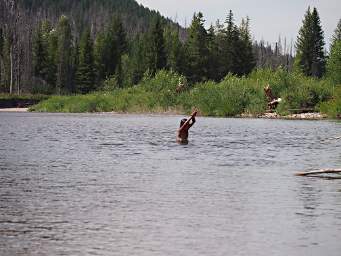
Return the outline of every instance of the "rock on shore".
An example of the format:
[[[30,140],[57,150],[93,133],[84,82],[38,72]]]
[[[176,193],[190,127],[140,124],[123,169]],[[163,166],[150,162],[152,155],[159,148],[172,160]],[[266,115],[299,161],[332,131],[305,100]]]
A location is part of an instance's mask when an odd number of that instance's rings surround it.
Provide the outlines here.
[[[314,113],[309,113],[291,114],[286,116],[282,116],[276,113],[266,113],[260,116],[260,118],[279,119],[289,119],[308,120],[319,120],[327,118],[327,115],[321,113],[313,112]]]

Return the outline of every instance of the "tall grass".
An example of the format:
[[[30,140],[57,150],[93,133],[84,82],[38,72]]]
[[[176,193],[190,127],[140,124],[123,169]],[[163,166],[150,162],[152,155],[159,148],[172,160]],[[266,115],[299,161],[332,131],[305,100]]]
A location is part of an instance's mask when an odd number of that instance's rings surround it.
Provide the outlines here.
[[[330,100],[326,102],[322,102],[320,106],[320,108],[321,112],[326,114],[330,117],[333,118],[337,118],[341,119],[341,86],[339,86],[335,89],[333,99]]]
[[[289,73],[284,70],[280,69],[276,71],[268,70],[256,70],[247,77],[238,77],[231,75],[226,76],[221,82],[217,83],[210,81],[188,86],[185,78],[173,72],[161,70],[153,77],[146,75],[138,85],[130,88],[116,89],[109,92],[98,92],[86,95],[64,96],[55,96],[33,107],[32,111],[63,112],[106,112],[110,111],[125,112],[157,112],[171,110],[188,113],[195,108],[203,115],[210,116],[234,116],[246,113],[257,115],[266,112],[267,104],[263,89],[269,83],[274,95],[283,99],[278,108],[279,113],[289,113],[293,110],[308,108],[319,111],[321,107],[328,109],[330,105],[323,103],[333,98],[334,88],[332,84],[326,80],[319,80],[305,77],[301,74]],[[180,79],[185,85],[181,92],[176,91]],[[334,104],[338,105],[338,101]]]

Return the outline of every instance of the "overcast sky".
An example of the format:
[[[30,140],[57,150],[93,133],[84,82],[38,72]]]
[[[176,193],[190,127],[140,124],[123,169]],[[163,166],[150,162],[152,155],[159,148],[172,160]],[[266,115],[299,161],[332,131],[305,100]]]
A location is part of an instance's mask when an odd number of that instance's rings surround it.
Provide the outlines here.
[[[194,12],[201,11],[204,15],[206,21],[206,25],[215,24],[216,20],[224,21],[230,8],[233,12],[237,23],[244,17],[249,16],[251,20],[251,30],[255,40],[263,39],[271,43],[277,41],[279,36],[286,37],[288,42],[296,40],[297,34],[308,6],[316,7],[320,15],[322,27],[325,33],[326,42],[329,46],[330,39],[341,16],[341,0],[138,0],[136,1],[151,9],[157,10],[163,15],[177,21],[182,25],[189,25]]]

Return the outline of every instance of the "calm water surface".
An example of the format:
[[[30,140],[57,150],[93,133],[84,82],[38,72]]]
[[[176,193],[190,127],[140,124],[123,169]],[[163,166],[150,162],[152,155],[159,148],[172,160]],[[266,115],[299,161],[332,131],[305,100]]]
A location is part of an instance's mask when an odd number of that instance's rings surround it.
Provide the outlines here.
[[[25,255],[234,255],[341,255],[341,180],[295,177],[294,173],[298,171],[323,168],[341,168],[341,140],[332,139],[341,136],[341,123],[325,121],[300,121],[200,118],[190,132],[190,145],[181,147],[175,143],[175,132],[182,116],[115,115],[111,114],[77,115],[22,113],[0,113],[0,256]]]

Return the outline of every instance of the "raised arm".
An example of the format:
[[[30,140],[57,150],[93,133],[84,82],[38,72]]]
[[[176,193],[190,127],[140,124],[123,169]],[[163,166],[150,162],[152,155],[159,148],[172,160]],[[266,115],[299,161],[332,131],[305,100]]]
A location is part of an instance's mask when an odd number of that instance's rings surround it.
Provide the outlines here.
[[[189,119],[183,124],[179,130],[180,131],[185,128],[188,124],[189,126],[190,127],[194,124],[196,120],[195,119],[196,114],[197,116],[197,111],[194,111]],[[192,122],[192,123],[189,122],[193,121]]]

